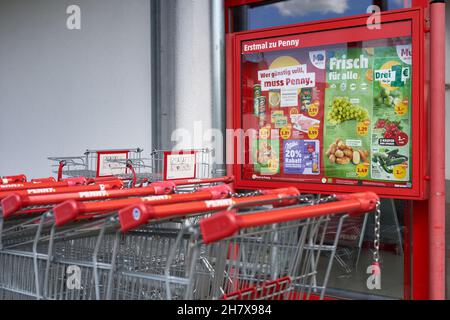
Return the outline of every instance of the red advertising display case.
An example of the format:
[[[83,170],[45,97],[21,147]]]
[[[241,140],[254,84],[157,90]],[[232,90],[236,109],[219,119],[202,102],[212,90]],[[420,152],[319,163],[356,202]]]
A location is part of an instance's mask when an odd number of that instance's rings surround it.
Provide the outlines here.
[[[228,108],[228,129],[234,129],[235,135],[232,174],[236,176],[236,188],[279,188],[287,184],[295,186],[304,192],[325,194],[367,191],[373,191],[383,197],[419,200],[427,199],[427,123],[425,79],[424,25],[423,8],[414,8],[381,13],[381,25],[368,27],[368,15],[363,15],[275,28],[255,30],[229,34],[227,40],[228,77],[227,86]]]

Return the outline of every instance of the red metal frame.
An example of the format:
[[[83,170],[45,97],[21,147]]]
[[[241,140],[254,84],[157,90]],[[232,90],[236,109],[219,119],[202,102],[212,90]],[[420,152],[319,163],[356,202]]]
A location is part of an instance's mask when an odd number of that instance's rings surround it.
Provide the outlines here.
[[[412,199],[422,199],[426,198],[427,177],[425,172],[426,164],[426,139],[424,119],[426,120],[424,96],[423,30],[423,14],[422,9],[412,9],[392,11],[383,13],[382,18],[384,26],[379,30],[368,30],[366,26],[368,15],[361,15],[348,18],[340,18],[317,22],[306,23],[293,26],[263,29],[255,31],[249,31],[233,34],[232,40],[228,40],[228,46],[232,46],[233,56],[228,58],[228,64],[232,65],[232,72],[233,86],[228,88],[228,113],[233,115],[232,123],[226,126],[231,129],[241,129],[241,72],[240,68],[241,56],[240,44],[244,41],[290,35],[301,35],[303,43],[308,42],[305,46],[341,43],[343,38],[345,42],[372,40],[404,35],[405,24],[409,24],[411,29],[408,35],[412,36],[413,56],[413,65],[412,100],[415,110],[412,116],[412,150],[412,189],[405,189],[386,187],[352,186],[338,185],[327,185],[298,183],[294,185],[302,191],[321,193],[340,193],[349,192],[372,191],[382,196],[393,198]],[[251,181],[242,179],[242,165],[234,163],[232,172],[236,177],[236,188],[260,188],[264,187],[277,188],[285,186],[287,182],[279,181]],[[315,32],[313,36],[308,36],[311,32]],[[235,145],[235,154],[238,152]]]
[[[445,85],[445,42],[446,27],[445,16],[445,1],[435,1],[431,4],[430,17],[431,24],[430,45],[430,53],[432,57],[430,65],[430,121],[432,125],[430,129],[430,138],[431,142],[430,147],[430,196],[428,213],[429,239],[428,248],[429,256],[429,287],[430,299],[437,300],[444,300],[446,296],[446,248],[445,250],[446,240],[445,228],[446,224],[446,207],[445,158],[445,128],[446,124],[445,115],[445,93],[444,89]]]
[[[415,201],[409,202],[405,211],[405,221],[406,231],[404,235],[405,250],[404,252],[405,268],[404,278],[405,280],[404,299],[427,299],[431,297],[430,293],[429,242],[430,233],[428,220],[429,218],[429,201]],[[231,75],[234,73],[233,58],[233,53],[236,49],[233,39],[234,35],[228,27],[229,18],[231,18],[231,11],[228,9],[241,5],[269,2],[262,0],[258,1],[248,0],[224,0],[227,29],[226,49],[227,69],[227,102],[228,106],[227,119],[227,129],[233,129],[233,114],[231,114],[234,94],[232,85],[235,80]],[[430,0],[412,0],[412,8],[422,8],[423,12],[419,22],[414,24],[415,29],[419,29],[419,38],[421,61],[420,62],[415,61],[415,66],[419,65],[421,73],[428,83],[431,77],[429,68],[425,67],[430,64],[430,52],[424,48],[429,48],[430,44],[430,38],[429,36],[430,26],[427,22],[430,16]],[[429,150],[428,129],[428,114],[424,112],[421,116],[424,116],[423,127],[420,128],[422,133],[420,142],[423,147],[422,152],[424,157],[428,154]],[[421,95],[420,99],[422,103],[429,103],[430,92],[428,86],[422,81],[418,91]],[[428,194],[428,186],[429,174],[427,165],[424,161],[422,168],[425,181],[423,188],[423,193]],[[234,167],[228,164],[227,169],[228,175],[232,175]],[[385,18],[389,12],[382,14]],[[417,48],[415,48],[413,53],[417,53]],[[323,21],[319,21],[316,23],[323,23]]]
[[[411,273],[412,300],[424,300],[430,298],[429,281],[430,270],[429,265],[430,258],[429,251],[429,238],[428,219],[429,215],[428,206],[428,201],[413,201],[413,211],[412,234],[411,241],[412,245],[411,254],[411,264],[412,268]]]
[[[184,150],[186,151],[181,151],[169,152],[171,151],[164,152],[164,172],[163,174],[164,180],[168,180],[172,181],[190,179],[195,179],[196,177],[197,162],[195,158],[194,169],[194,175],[191,177],[185,177],[181,179],[168,179],[167,176],[167,166],[168,156],[175,155],[182,155],[187,154],[196,155],[197,153],[197,151],[193,150]]]
[[[246,5],[263,5],[266,3],[268,4],[274,2],[271,0],[224,0],[225,14],[225,29],[227,33],[231,33],[235,31],[229,29],[230,26],[229,23],[233,18],[230,9]],[[420,7],[425,9],[429,8],[429,0],[412,0],[411,8]]]

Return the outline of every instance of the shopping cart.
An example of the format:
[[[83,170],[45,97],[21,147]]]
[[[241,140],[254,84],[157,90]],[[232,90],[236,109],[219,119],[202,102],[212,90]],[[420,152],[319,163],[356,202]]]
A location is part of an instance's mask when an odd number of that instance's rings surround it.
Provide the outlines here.
[[[309,198],[298,198],[303,205],[274,210],[266,210],[243,214],[238,214],[232,207],[242,207],[265,203],[255,199],[234,204],[228,211],[202,220],[198,223],[190,223],[178,234],[166,253],[160,254],[167,257],[164,264],[158,266],[154,269],[148,261],[140,261],[139,267],[133,266],[135,271],[119,274],[117,281],[118,291],[111,293],[114,298],[145,299],[149,298],[188,299],[309,299],[315,296],[323,299],[338,241],[339,232],[333,244],[327,246],[323,241],[330,215],[340,215],[341,224],[348,214],[357,214],[375,210],[379,200],[375,194],[360,194],[337,201],[339,197],[328,197],[329,204],[322,200],[320,204],[313,204]],[[319,280],[318,269],[322,252],[330,252],[322,278]],[[131,292],[126,284],[131,283],[139,283],[139,288]],[[283,195],[277,199],[292,200],[292,196]],[[153,210],[152,215],[158,217],[157,210]],[[161,212],[162,216],[167,217],[167,212]],[[155,248],[150,245],[149,254]]]
[[[27,219],[32,219],[47,211],[50,203],[47,199],[54,199],[63,198],[68,194],[75,194],[81,197],[88,197],[94,194],[103,193],[109,190],[116,189],[121,189],[123,186],[123,182],[115,178],[109,180],[102,183],[96,183],[88,184],[85,178],[72,178],[58,182],[46,182],[51,180],[42,178],[42,182],[37,182],[3,185],[1,186],[6,188],[0,192],[0,249],[3,246],[5,237],[20,239],[20,238],[26,236],[22,233],[27,229],[20,227],[24,222],[27,226]],[[9,219],[13,217],[17,219]]]
[[[44,297],[55,299],[68,299],[70,294],[72,299],[98,299],[104,295],[93,293],[102,290],[98,280],[96,286],[91,284],[93,274],[102,274],[111,268],[112,243],[118,239],[113,236],[120,228],[119,218],[114,218],[112,226],[109,219],[112,214],[91,215],[80,214],[76,218],[77,222],[70,224],[65,210],[52,210],[39,218],[29,219],[17,226],[27,233],[9,239],[0,252],[2,272],[4,278],[0,280],[4,287],[27,296]],[[207,193],[210,199],[216,199],[226,197],[231,194],[228,185],[214,187],[192,194],[191,199],[187,199],[188,194],[178,194],[167,200],[156,198],[154,203],[173,203],[184,201],[183,207],[187,205],[186,201],[204,198]],[[92,275],[84,278],[83,290],[79,291],[68,290],[65,285],[66,275],[63,271],[73,264],[83,268],[83,275]],[[139,259],[139,252],[135,252],[140,243],[151,241],[144,233],[144,237],[134,237],[129,235],[125,238],[127,245],[122,244],[121,249],[130,253],[125,260],[130,261]],[[227,207],[230,202],[220,202],[221,200],[203,201],[203,211],[215,211],[209,206],[221,203],[217,210]],[[18,276],[13,272],[20,265],[21,269],[28,271]],[[193,202],[191,213],[199,211],[198,202]],[[179,225],[170,223],[172,233],[180,229]],[[272,201],[278,200],[279,195],[272,195]],[[163,210],[171,206],[158,206]],[[56,292],[47,290],[55,290],[59,288]]]
[[[43,258],[42,254],[37,255],[38,245],[31,246],[29,245],[40,237],[48,236],[52,225],[51,221],[63,223],[62,219],[57,218],[62,216],[67,220],[65,205],[52,209],[55,205],[67,200],[71,203],[78,199],[76,210],[72,214],[79,215],[81,220],[89,220],[92,216],[87,216],[87,212],[102,212],[110,210],[117,210],[125,206],[141,202],[164,203],[172,203],[222,198],[231,195],[232,189],[226,184],[233,181],[233,177],[222,177],[209,179],[195,179],[198,184],[197,192],[190,195],[185,193],[181,194],[171,195],[178,187],[185,185],[194,185],[194,180],[180,180],[176,182],[160,182],[151,184],[147,187],[128,189],[103,189],[96,191],[79,190],[70,193],[35,195],[28,195],[25,190],[19,191],[2,200],[3,213],[0,217],[0,231],[2,252],[4,262],[14,263],[18,261],[27,261],[30,267],[30,254],[34,257],[36,265]],[[10,275],[14,269],[2,270]],[[29,288],[21,288],[22,292],[30,292]],[[209,189],[201,189],[205,185],[209,185]],[[74,187],[66,187],[74,191]],[[80,233],[82,229],[79,229],[75,232]],[[87,186],[76,188],[89,188]],[[53,212],[58,212],[54,216]],[[53,220],[53,216],[58,219]]]
[[[155,200],[153,207],[143,202],[118,211],[102,211],[99,207],[96,214],[80,212],[67,215],[67,211],[54,209],[27,226],[35,236],[25,241],[23,237],[0,252],[1,269],[0,282],[4,292],[10,298],[33,297],[47,299],[161,299],[274,298],[305,299],[314,295],[323,296],[333,257],[329,257],[326,275],[320,287],[317,271],[321,251],[335,252],[337,244],[324,245],[320,226],[326,226],[329,216],[317,218],[307,214],[332,214],[365,212],[372,210],[377,198],[371,194],[362,194],[339,201],[339,197],[330,197],[315,205],[313,197],[301,196],[295,188],[257,192],[245,196],[234,194],[228,200],[223,193],[223,199],[166,204],[163,199]],[[243,230],[239,236],[226,240],[221,239],[232,235],[227,223],[221,225],[216,222],[203,224],[199,219],[226,208],[230,208],[238,221],[247,221],[248,217],[275,217],[282,220],[264,220],[267,226]],[[249,207],[274,206],[292,206],[282,211],[267,211],[237,214],[235,210]],[[66,273],[71,268],[79,272],[80,277],[69,287],[71,276]],[[294,222],[290,220],[301,212],[306,220]],[[287,261],[299,256],[293,253],[301,255],[291,267],[286,269]],[[187,201],[186,194],[177,194],[178,201]],[[211,225],[215,226],[220,235],[210,233]],[[249,224],[238,224],[239,227],[250,228]],[[19,269],[25,271],[19,275],[14,271]],[[255,262],[251,259],[263,259],[263,262]],[[301,206],[292,204],[301,202]]]
[[[320,287],[317,271],[321,254],[326,251],[335,253],[338,237],[332,245],[323,244],[323,236],[330,216],[318,219],[297,221],[292,224],[278,225],[274,223],[287,221],[300,212],[314,214],[349,212],[350,213],[372,211],[379,199],[373,194],[356,195],[354,199],[343,200],[335,204],[312,206],[311,198],[298,196],[295,191],[291,194],[286,190],[274,197],[260,196],[231,200],[228,204],[235,207],[243,207],[274,203],[279,206],[292,204],[292,200],[303,202],[304,206],[278,211],[262,211],[258,215],[267,226],[261,229],[252,229],[231,240],[221,241],[209,246],[205,244],[231,236],[235,230],[228,228],[233,225],[228,219],[213,223],[216,234],[210,235],[211,226],[198,228],[198,220],[190,219],[182,232],[177,232],[166,225],[162,229],[156,222],[176,216],[189,214],[188,206],[166,206],[149,208],[141,205],[125,209],[119,213],[123,232],[138,227],[140,222],[152,222],[146,230],[151,234],[152,241],[146,243],[145,251],[140,252],[140,256],[150,257],[138,259],[139,265],[116,266],[116,278],[108,288],[109,298],[118,299],[194,299],[241,298],[258,299],[280,297],[292,299],[306,299],[316,295],[323,298],[329,273],[333,262],[333,255],[329,257],[325,275]],[[197,214],[208,211],[204,203],[192,203],[193,211]],[[225,201],[209,203],[219,209],[226,206]],[[279,220],[266,220],[275,214]],[[203,243],[199,236],[201,228],[203,236]],[[297,262],[292,262],[293,257],[298,257]],[[243,224],[238,227],[249,227],[250,225]],[[329,197],[329,201],[340,198]],[[342,222],[347,215],[341,215]],[[161,245],[169,242],[170,246]],[[364,197],[369,198],[364,202]],[[246,214],[243,219],[248,219]],[[134,220],[140,220],[137,224]]]
[[[185,184],[192,185],[193,181],[189,180],[173,182],[159,182],[153,183],[146,187],[127,189],[122,189],[123,183],[116,179],[99,184],[61,188],[53,188],[45,193],[30,194],[29,190],[20,190],[12,193],[8,192],[1,201],[0,222],[8,221],[0,225],[0,246],[7,238],[7,234],[11,239],[11,232],[18,239],[16,235],[19,231],[22,236],[25,229],[28,233],[32,229],[26,221],[22,223],[21,219],[32,216],[33,218],[50,210],[55,206],[53,212],[66,212],[72,215],[76,215],[115,210],[134,204],[143,202],[150,203],[161,201],[168,203],[175,202],[212,199],[223,194],[231,194],[231,188],[225,184],[214,187],[196,189],[205,191],[189,195],[173,197],[169,195]],[[233,177],[221,177],[223,178],[198,179],[199,186],[207,184],[216,184],[220,182],[233,182]],[[21,228],[15,227],[18,220],[21,224]],[[14,217],[19,219],[9,219]],[[32,220],[32,225],[36,222]]]

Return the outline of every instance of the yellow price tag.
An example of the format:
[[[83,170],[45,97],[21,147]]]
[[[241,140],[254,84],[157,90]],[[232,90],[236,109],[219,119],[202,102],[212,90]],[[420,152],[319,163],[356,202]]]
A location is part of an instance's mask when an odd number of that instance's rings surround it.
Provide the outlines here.
[[[299,112],[297,108],[291,108],[290,111],[290,115],[295,115],[299,114]]]
[[[368,124],[364,122],[360,122],[357,126],[357,134],[360,136],[367,136],[369,132],[369,128]]]
[[[358,177],[363,178],[367,177],[369,172],[369,169],[367,165],[363,164],[359,164],[358,166],[357,164],[356,170]]]
[[[291,128],[287,127],[282,127],[284,128],[280,129],[280,135],[282,139],[286,140],[290,138],[292,133]]]
[[[405,178],[407,173],[406,169],[404,165],[398,165],[394,167],[393,172],[395,178],[400,180]]]
[[[265,140],[269,138],[270,136],[270,130],[266,128],[261,128],[259,132],[259,136],[261,140]]]
[[[270,172],[275,173],[277,173],[279,169],[279,162],[277,160],[271,159],[273,160],[269,160],[268,164],[268,168]]]
[[[408,112],[408,105],[402,102],[396,105],[394,110],[397,115],[402,116],[406,115]]]
[[[308,135],[309,139],[316,139],[318,137],[319,133],[319,126],[313,126],[309,128]]]
[[[319,112],[319,108],[318,105],[313,103],[312,105],[311,103],[308,109],[308,112],[309,116],[313,117],[317,116]]]

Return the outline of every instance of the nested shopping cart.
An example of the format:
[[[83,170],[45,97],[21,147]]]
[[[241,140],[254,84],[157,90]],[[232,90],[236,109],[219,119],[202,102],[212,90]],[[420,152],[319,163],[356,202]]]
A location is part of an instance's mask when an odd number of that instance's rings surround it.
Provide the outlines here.
[[[114,178],[85,186],[65,187],[11,191],[3,193],[0,192],[0,200],[1,202],[0,211],[5,219],[14,214],[19,215],[32,212],[37,213],[42,213],[49,210],[56,205],[67,201],[71,204],[76,203],[77,210],[83,210],[87,212],[105,211],[119,209],[126,205],[129,205],[141,202],[151,202],[160,199],[169,200],[168,196],[156,198],[155,195],[161,196],[173,193],[184,193],[187,186],[196,191],[208,188],[210,191],[215,189],[209,187],[229,184],[234,181],[234,177],[218,177],[216,178],[179,180],[175,181],[155,182],[143,187],[136,188],[122,189],[123,185],[122,181]],[[107,200],[107,203],[98,201]],[[187,195],[186,200],[191,196]],[[114,199],[118,199],[115,201],[110,201]]]
[[[279,209],[266,209],[243,213],[238,213],[238,208],[267,204],[267,200],[257,199],[241,200],[230,206],[227,211],[202,219],[198,222],[191,220],[179,233],[169,249],[167,259],[160,270],[147,261],[143,261],[136,271],[127,273],[117,279],[118,295],[112,298],[147,299],[157,297],[167,299],[308,299],[314,297],[323,298],[334,258],[343,221],[349,216],[372,211],[379,205],[379,199],[374,193],[368,193],[342,197],[329,197],[316,204],[311,198],[293,195],[288,193],[279,195],[275,203],[279,206],[292,204],[293,199],[300,204]],[[334,218],[340,222],[334,241],[330,243],[324,242],[328,224]],[[151,210],[149,216],[159,220],[161,216],[168,217],[167,211]],[[129,292],[126,286],[119,285],[129,283],[139,283],[140,289]],[[141,210],[137,207],[132,210],[135,218]],[[130,212],[131,207],[122,213]],[[149,253],[155,249],[150,246]],[[320,265],[323,270],[319,275]]]
[[[37,272],[39,263],[43,258],[41,247],[35,240],[47,237],[53,222],[63,223],[67,218],[65,204],[59,207],[57,215],[53,215],[52,207],[67,200],[79,200],[78,205],[72,213],[84,220],[90,220],[88,213],[96,212],[97,213],[122,208],[128,205],[144,202],[151,203],[175,203],[183,201],[214,199],[225,197],[231,194],[232,189],[226,184],[233,181],[233,177],[221,177],[223,178],[199,179],[195,180],[198,184],[197,192],[191,195],[186,194],[170,195],[179,187],[186,185],[193,185],[193,180],[181,180],[174,182],[167,182],[153,183],[147,187],[129,189],[105,188],[105,184],[101,184],[102,188],[86,190],[93,186],[67,187],[71,192],[39,194],[29,195],[26,190],[17,191],[2,200],[2,208],[0,212],[0,249],[0,261],[1,267],[0,272],[3,276],[0,282],[0,286],[7,297],[12,297],[11,293],[22,293],[21,297],[35,296],[36,289],[31,290],[29,286],[35,286],[35,281],[25,281],[22,275],[27,274],[32,278]],[[33,266],[33,272],[16,275],[15,270]],[[70,232],[76,234],[83,234],[82,228]],[[20,281],[15,281],[15,276],[22,277]],[[115,183],[122,185],[121,181],[115,180]],[[208,189],[201,188],[206,185],[210,185]],[[83,240],[89,242],[88,237]],[[64,253],[64,249],[58,254]],[[216,185],[220,182],[225,184]],[[54,217],[59,218],[53,221]],[[77,223],[77,227],[82,225]]]
[[[233,177],[219,177],[221,178],[195,179],[199,186],[195,190],[204,192],[198,192],[193,195],[186,194],[185,196],[180,195],[174,198],[169,194],[177,192],[177,189],[186,185],[193,186],[193,180],[181,180],[174,182],[156,182],[145,187],[122,189],[123,185],[122,181],[115,178],[111,180],[89,185],[66,187],[57,187],[45,189],[31,189],[0,193],[0,248],[9,230],[16,232],[23,232],[23,228],[16,231],[16,222],[24,218],[38,216],[50,210],[55,206],[66,201],[63,205],[57,207],[58,212],[64,212],[71,210],[71,215],[94,213],[117,210],[126,206],[138,203],[154,203],[161,201],[168,203],[173,202],[189,201],[210,199],[221,194],[231,194],[231,188],[226,184],[233,181]],[[25,230],[30,231],[30,225]],[[208,188],[202,187],[207,184]],[[59,185],[62,183],[54,183]]]
[[[234,286],[228,286],[230,270],[222,273],[218,258],[213,253],[226,253],[226,266],[240,257],[256,257],[261,254],[268,256],[261,248],[256,251],[242,243],[235,243],[214,251],[220,241],[210,244],[212,240],[210,233],[199,232],[200,218],[221,210],[238,206],[251,207],[265,205],[287,206],[301,201],[303,206],[291,207],[293,213],[304,208],[320,208],[309,198],[300,196],[296,189],[284,189],[251,194],[244,198],[239,195],[227,198],[178,204],[176,199],[163,205],[164,199],[155,200],[152,206],[144,203],[136,204],[117,213],[113,212],[90,213],[78,212],[65,203],[34,223],[35,237],[27,242],[17,242],[1,253],[6,256],[0,261],[10,261],[8,265],[11,269],[5,269],[3,274],[8,274],[20,265],[29,277],[22,277],[13,282],[10,275],[1,281],[8,280],[6,294],[13,297],[29,296],[47,299],[155,299],[188,298],[202,299],[240,297],[247,296],[241,292],[258,290],[258,284],[266,289],[274,286],[277,296],[289,291],[289,298],[306,298],[302,294],[304,286],[294,286],[297,278],[285,276],[264,282],[261,274],[247,274],[254,282],[236,281]],[[271,221],[271,230],[278,242],[272,242],[259,235],[251,240],[257,250],[261,240],[269,248],[279,248],[272,252],[272,262],[280,260],[282,252],[285,258],[291,254],[285,251],[296,246],[282,244],[287,239],[299,240],[298,235],[286,239],[283,229],[307,230],[306,226],[319,225],[303,222],[292,228],[282,228],[278,231],[278,225]],[[301,250],[315,252],[315,259],[306,259],[313,262],[311,274],[315,276],[321,250],[334,252],[337,243],[328,246],[316,241],[319,228],[301,234],[316,234],[316,238],[308,236],[308,247],[303,246]],[[365,196],[357,195],[354,199],[339,201],[340,206],[327,208],[328,213],[337,213],[341,210],[352,213],[369,210],[360,198]],[[72,266],[79,270],[80,277],[69,289],[66,270]],[[233,262],[235,275],[240,277],[242,262]],[[178,201],[188,201],[185,194],[177,194]],[[269,265],[265,265],[267,272],[273,276],[275,272]],[[259,294],[250,298],[270,298],[270,296]],[[213,294],[212,284],[221,289]],[[316,291],[323,287],[307,285]],[[280,274],[287,273],[279,266]],[[206,269],[197,269],[197,265]]]
[[[0,280],[6,294],[17,293],[19,299],[31,296],[36,297],[67,298],[82,299],[100,298],[102,295],[91,295],[94,287],[100,290],[100,283],[95,286],[89,283],[93,278],[87,275],[97,274],[112,264],[107,258],[111,255],[111,233],[104,230],[108,230],[110,212],[98,215],[76,212],[75,216],[68,212],[66,204],[62,205],[38,217],[14,217],[12,227],[4,229],[3,235],[4,249],[0,252],[1,272],[4,278]],[[177,208],[175,204],[181,201],[185,202],[182,207],[186,206],[186,201],[190,201],[204,199],[220,199],[231,195],[231,189],[225,185],[221,185],[198,191],[189,198],[187,194],[177,194],[167,200],[157,196],[153,200],[153,204],[172,203]],[[84,290],[79,292],[67,289],[65,285],[66,274],[64,270],[72,264],[84,268],[83,273],[86,277],[87,285],[82,288],[90,287],[92,291]],[[192,207],[190,211],[210,211],[217,201],[222,205],[216,209],[228,207],[229,202],[220,202],[221,200],[214,200],[210,202],[207,201]],[[130,252],[129,259],[139,259],[139,254],[135,252],[140,243],[137,238],[127,236],[128,245],[126,249]],[[58,294],[42,294],[41,290],[48,287],[52,288],[58,283]],[[14,272],[19,267],[27,271],[19,275]],[[167,205],[158,207],[164,211],[172,206]],[[118,217],[113,230],[120,227]],[[55,279],[53,270],[59,270]],[[278,199],[278,195],[273,195],[272,199]],[[70,221],[78,221],[67,226]],[[100,252],[93,254],[95,248]],[[179,226],[170,230],[178,230]],[[68,220],[68,214],[73,217]],[[104,205],[111,205],[105,201]],[[43,279],[52,279],[47,281]]]

